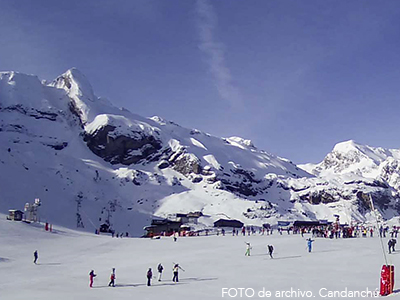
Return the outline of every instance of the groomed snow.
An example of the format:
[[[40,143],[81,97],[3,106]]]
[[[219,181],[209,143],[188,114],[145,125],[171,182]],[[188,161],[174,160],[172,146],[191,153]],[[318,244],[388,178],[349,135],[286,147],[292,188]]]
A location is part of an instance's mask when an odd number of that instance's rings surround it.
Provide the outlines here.
[[[339,239],[335,240],[315,238],[313,253],[306,252],[306,236],[284,234],[280,236],[276,232],[271,236],[234,236],[183,237],[174,242],[170,237],[158,240],[131,238],[114,238],[69,230],[56,227],[54,233],[45,232],[43,228],[19,222],[6,221],[4,215],[0,215],[0,279],[0,298],[12,300],[29,299],[52,300],[89,299],[144,299],[148,300],[183,299],[197,300],[210,299],[233,299],[226,296],[222,297],[222,288],[251,288],[257,293],[263,289],[273,292],[270,299],[307,299],[300,297],[275,297],[276,291],[309,291],[313,293],[313,299],[322,299],[331,291],[359,291],[374,290],[379,287],[380,268],[384,262],[378,238]],[[153,280],[153,286],[146,287],[146,272],[150,266],[153,270],[153,275],[157,276],[156,266],[161,262],[165,268],[162,282]],[[177,285],[171,282],[173,262],[179,263],[186,272],[180,272],[180,281]],[[107,287],[112,267],[116,268],[116,288]],[[98,275],[95,279],[94,288],[89,289],[88,274],[92,268]],[[268,258],[266,244],[273,244],[275,249],[274,259]],[[400,257],[397,253],[388,256],[391,264],[398,265]],[[250,257],[244,257],[246,242],[251,242],[252,252]],[[39,253],[38,265],[33,264],[33,252],[37,249]],[[263,299],[256,297],[244,297],[240,299]]]

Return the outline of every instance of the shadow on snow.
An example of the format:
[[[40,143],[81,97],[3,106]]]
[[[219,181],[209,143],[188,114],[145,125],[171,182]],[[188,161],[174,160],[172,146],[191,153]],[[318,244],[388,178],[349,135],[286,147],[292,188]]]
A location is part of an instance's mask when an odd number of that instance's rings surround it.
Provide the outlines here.
[[[155,282],[150,286],[152,287],[169,286],[178,285],[182,285],[187,284],[191,281],[195,282],[198,281],[203,281],[218,280],[218,278],[214,277],[207,278],[195,277],[191,277],[187,278],[184,278],[180,279],[180,281],[176,283],[172,282]],[[143,283],[134,284],[133,282],[132,284],[126,283],[128,284],[123,283],[121,284],[117,284],[116,283],[115,288],[134,287],[147,286],[147,284]],[[107,288],[111,287],[107,285],[104,285],[100,286],[94,286],[91,288]]]

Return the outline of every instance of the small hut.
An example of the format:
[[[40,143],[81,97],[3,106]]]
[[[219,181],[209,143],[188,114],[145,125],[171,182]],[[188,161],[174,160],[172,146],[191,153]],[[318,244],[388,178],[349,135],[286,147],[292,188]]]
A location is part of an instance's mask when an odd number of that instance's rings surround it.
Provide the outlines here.
[[[23,213],[24,214],[21,210],[9,210],[9,215],[7,217],[8,220],[17,221],[22,221],[23,217]]]

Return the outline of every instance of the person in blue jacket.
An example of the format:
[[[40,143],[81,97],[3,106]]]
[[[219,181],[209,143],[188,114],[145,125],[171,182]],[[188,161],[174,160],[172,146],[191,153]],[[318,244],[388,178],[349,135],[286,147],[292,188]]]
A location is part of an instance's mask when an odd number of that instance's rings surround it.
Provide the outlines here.
[[[311,252],[312,250],[312,242],[314,242],[314,239],[313,241],[310,237],[309,239],[307,239],[308,252]]]

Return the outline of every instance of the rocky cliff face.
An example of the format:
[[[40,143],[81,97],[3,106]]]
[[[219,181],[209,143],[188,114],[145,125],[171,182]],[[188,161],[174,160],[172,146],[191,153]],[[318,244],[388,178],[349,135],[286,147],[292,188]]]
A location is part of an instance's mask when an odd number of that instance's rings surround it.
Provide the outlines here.
[[[91,133],[84,132],[84,140],[91,151],[108,162],[115,164],[129,165],[138,163],[138,162],[147,158],[161,149],[161,142],[151,135],[150,136],[146,135],[141,132],[132,132],[135,136],[129,136],[121,134],[115,134],[116,126],[106,125]]]

